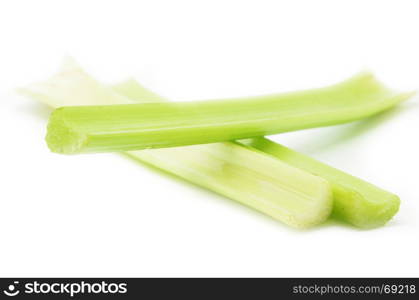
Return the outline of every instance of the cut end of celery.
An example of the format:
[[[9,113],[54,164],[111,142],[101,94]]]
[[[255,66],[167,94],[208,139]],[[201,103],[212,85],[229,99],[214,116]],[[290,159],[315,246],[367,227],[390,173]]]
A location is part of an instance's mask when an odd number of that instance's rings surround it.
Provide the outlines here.
[[[379,199],[375,199],[378,201],[372,201],[374,198],[367,199],[362,195],[354,191],[349,195],[347,190],[345,193],[345,198],[349,203],[343,203],[339,201],[335,201],[333,212],[332,214],[334,218],[346,221],[359,228],[366,229],[371,229],[383,226],[395,216],[399,209],[400,203],[400,199],[396,194],[387,193],[387,195],[381,194]],[[336,188],[334,190],[335,197],[344,197]]]
[[[87,144],[88,137],[84,134],[77,131],[71,128],[64,118],[61,117],[61,109],[57,109],[52,113],[48,124],[48,128],[46,137],[46,141],[49,148],[52,152],[63,154],[70,154],[79,153],[83,147],[83,146]]]
[[[295,228],[302,229],[307,229],[323,223],[329,218],[332,212],[333,206],[333,195],[332,190],[329,183],[325,180],[319,177],[323,182],[319,183],[318,188],[319,192],[317,196],[317,199],[313,199],[313,206],[304,213],[295,218],[288,220],[287,224]]]
[[[265,213],[282,222],[294,228],[303,230],[311,228],[323,223],[330,217],[333,207],[333,194],[329,183],[321,178],[316,176],[317,185],[312,194],[310,200],[305,203],[305,207],[299,207],[299,209],[294,211],[291,209],[287,212],[282,211],[280,212],[273,210],[266,211]],[[278,197],[282,197],[280,194]]]

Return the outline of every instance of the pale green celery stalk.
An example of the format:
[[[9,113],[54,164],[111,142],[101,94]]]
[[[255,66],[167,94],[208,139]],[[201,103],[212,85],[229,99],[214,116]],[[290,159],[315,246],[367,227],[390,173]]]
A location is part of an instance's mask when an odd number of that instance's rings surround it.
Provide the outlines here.
[[[260,136],[315,127],[326,126],[348,122],[367,117],[389,108],[410,96],[410,93],[395,93],[384,86],[368,73],[362,73],[346,81],[325,88],[281,94],[235,99],[186,102],[171,102],[105,106],[61,107],[54,111],[50,118],[46,140],[52,152],[67,154],[122,151],[171,147],[196,144],[204,144]]]
[[[284,162],[291,165],[321,177],[327,180],[331,183],[334,197],[333,212],[334,217],[358,227],[363,228],[372,228],[384,225],[388,221],[398,212],[400,202],[399,197],[358,178],[336,169],[314,159],[283,146],[263,137],[259,137],[236,141],[237,143],[257,149],[274,156]],[[151,99],[155,101],[165,101],[165,99],[153,93],[141,86],[134,80],[129,80],[120,84],[113,86],[114,90],[120,94],[140,102]]]
[[[151,150],[125,152],[132,157],[183,178],[188,181],[230,198],[264,213],[293,227],[306,228],[323,222],[330,214],[332,207],[332,195],[330,185],[326,180],[291,166],[273,157],[258,150],[232,142],[226,142],[213,144]],[[24,94],[28,95],[55,108],[64,105],[83,105],[129,103],[135,101],[116,93],[111,89],[100,84],[73,63],[69,63],[60,73],[44,83],[36,84],[20,90]]]

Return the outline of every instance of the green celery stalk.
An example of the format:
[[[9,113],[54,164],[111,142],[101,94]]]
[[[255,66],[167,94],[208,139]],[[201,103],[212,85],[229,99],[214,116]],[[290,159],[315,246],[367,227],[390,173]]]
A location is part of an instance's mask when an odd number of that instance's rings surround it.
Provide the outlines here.
[[[333,209],[333,216],[338,219],[360,228],[372,228],[384,225],[387,222],[397,213],[400,203],[399,197],[367,182],[336,169],[312,158],[263,137],[254,138],[235,141],[239,144],[249,146],[274,156],[284,162],[291,165],[321,177],[329,181],[332,187],[334,200]],[[146,101],[167,101],[143,87],[134,80],[128,80],[112,87],[116,92],[138,102]]]
[[[321,223],[330,215],[332,208],[332,196],[330,184],[326,180],[294,167],[256,149],[233,142],[219,143],[172,148],[126,152],[129,156],[173,174],[193,183],[242,203],[293,227],[306,228]],[[48,81],[20,89],[20,92],[30,96],[55,108],[64,105],[81,105],[131,103],[135,101],[120,95],[109,88],[100,84],[78,67],[71,63],[65,66],[62,71]],[[150,97],[146,91],[141,94]]]
[[[50,149],[54,152],[66,154],[123,151],[181,146],[186,145],[211,143],[266,135],[309,128],[333,125],[352,121],[367,117],[387,109],[408,98],[412,93],[395,93],[384,86],[368,73],[362,73],[346,81],[325,88],[281,94],[235,99],[186,102],[176,102],[148,103],[110,106],[104,105],[95,106],[63,107],[57,109],[51,114],[46,140]]]
[[[327,165],[312,158],[262,137],[237,141],[241,144],[247,145],[272,155],[278,158],[282,161],[291,165],[319,176],[329,181],[332,187],[334,199],[333,212],[333,216],[338,219],[348,222],[360,228],[375,228],[383,225],[393,217],[399,209],[400,201],[399,197],[372,184]]]

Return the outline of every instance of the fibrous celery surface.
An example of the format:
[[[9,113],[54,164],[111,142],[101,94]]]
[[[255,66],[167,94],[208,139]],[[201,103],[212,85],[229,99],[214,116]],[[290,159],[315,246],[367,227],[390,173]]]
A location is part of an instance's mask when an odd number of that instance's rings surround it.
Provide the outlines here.
[[[410,93],[396,93],[388,89],[368,73],[362,73],[346,81],[325,88],[289,93],[237,99],[184,102],[172,102],[131,104],[108,106],[96,106],[62,107],[54,111],[50,118],[46,140],[52,152],[68,154],[78,153],[109,152],[171,147],[196,144],[202,144],[254,137],[309,128],[333,125],[352,121],[370,116],[393,106],[408,97]]]

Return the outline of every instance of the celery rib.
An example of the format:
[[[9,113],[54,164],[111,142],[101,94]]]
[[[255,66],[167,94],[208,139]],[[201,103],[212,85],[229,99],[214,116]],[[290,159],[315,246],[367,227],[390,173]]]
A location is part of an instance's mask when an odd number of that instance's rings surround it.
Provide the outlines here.
[[[293,166],[317,175],[329,181],[332,187],[334,198],[333,216],[338,219],[343,220],[361,228],[372,228],[384,225],[388,221],[397,213],[400,203],[399,197],[365,181],[334,168],[305,155],[283,146],[263,137],[255,138],[237,141],[239,143],[250,146],[278,158],[280,160]]]
[[[332,194],[330,184],[324,179],[289,165],[275,158],[256,149],[233,142],[225,142],[212,144],[125,152],[131,157],[183,178],[188,181],[242,203],[293,227],[306,228],[320,223],[327,219],[332,209]],[[111,89],[100,84],[76,66],[70,65],[56,76],[46,82],[20,89],[21,92],[53,107],[58,107],[62,105],[81,105],[131,103],[135,101],[118,94]]]
[[[227,141],[316,127],[327,126],[353,121],[375,114],[391,107],[410,96],[410,93],[395,93],[384,86],[369,73],[363,73],[343,82],[329,87],[298,92],[236,99],[182,102],[143,103],[139,104],[60,107],[52,113],[48,126],[46,141],[53,152],[67,154],[123,151],[171,147]]]

